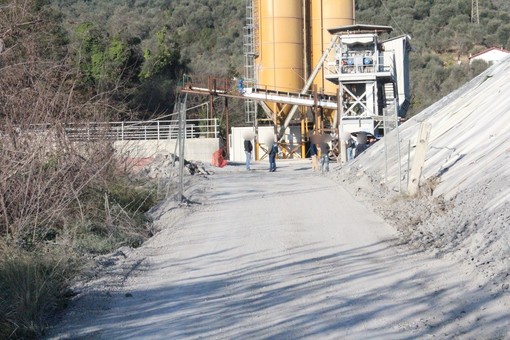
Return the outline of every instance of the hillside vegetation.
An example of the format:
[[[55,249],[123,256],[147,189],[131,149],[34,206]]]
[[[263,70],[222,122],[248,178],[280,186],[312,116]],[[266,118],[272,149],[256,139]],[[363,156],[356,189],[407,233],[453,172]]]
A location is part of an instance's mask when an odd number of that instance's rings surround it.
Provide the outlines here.
[[[411,36],[413,49],[410,57],[411,61],[411,93],[413,98],[410,114],[416,114],[445,95],[456,89],[466,82],[486,69],[487,65],[482,62],[469,65],[468,60],[469,55],[477,53],[491,47],[510,48],[510,3],[503,1],[479,0],[479,24],[472,23],[471,12],[471,1],[461,0],[410,1],[406,0],[357,0],[356,5],[357,21],[365,23],[389,25],[394,28],[393,36],[407,34]]]
[[[183,73],[229,77],[243,74],[243,31],[246,1],[242,0],[144,0],[118,1],[90,0],[86,1],[70,0],[52,0],[66,16],[66,27],[71,33],[84,23],[90,23],[104,43],[117,39],[138,52],[140,64],[137,77],[130,80],[137,86],[128,97],[132,107],[147,109],[149,115],[170,109],[174,101],[173,90]],[[356,5],[356,17],[358,23],[389,25],[395,28],[392,36],[407,34],[412,37],[413,52],[411,56],[412,100],[411,115],[416,113],[486,69],[487,65],[476,63],[470,66],[467,62],[469,55],[494,46],[508,48],[510,44],[510,4],[502,0],[479,0],[479,24],[473,24],[471,19],[471,0],[410,1],[406,0],[357,0]],[[76,38],[71,38],[73,43],[77,44]],[[242,110],[238,104],[235,109]]]

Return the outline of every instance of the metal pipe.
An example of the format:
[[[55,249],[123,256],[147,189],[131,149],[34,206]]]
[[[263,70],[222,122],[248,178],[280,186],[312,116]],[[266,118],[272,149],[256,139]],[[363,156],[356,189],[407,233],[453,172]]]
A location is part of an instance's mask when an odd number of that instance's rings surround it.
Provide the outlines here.
[[[304,95],[308,91],[316,76],[320,70],[330,51],[333,47],[336,42],[338,41],[339,37],[337,36],[331,40],[330,44],[323,54],[317,65],[315,67],[311,74],[302,90],[301,90],[300,94]],[[278,141],[283,137],[284,132],[290,124],[290,122],[298,108],[295,104],[290,111],[286,118],[283,126],[282,126],[278,135]]]

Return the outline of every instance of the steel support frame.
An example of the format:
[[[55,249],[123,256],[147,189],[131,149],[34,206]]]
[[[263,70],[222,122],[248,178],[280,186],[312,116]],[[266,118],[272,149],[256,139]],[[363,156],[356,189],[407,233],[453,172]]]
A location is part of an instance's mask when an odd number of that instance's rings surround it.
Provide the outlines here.
[[[355,85],[360,84],[359,82],[355,83],[349,82],[340,82],[340,96],[342,99],[343,105],[341,105],[341,117],[346,116],[360,116],[367,117],[371,116],[376,115],[375,105],[377,101],[374,101],[373,107],[368,107],[367,100],[367,95],[370,88],[372,89],[373,97],[377,99],[377,87],[375,81],[370,81],[361,83],[361,84],[365,84],[365,91],[359,95],[356,94],[347,87],[350,85]],[[363,109],[361,114],[354,111],[354,108],[359,104]],[[344,99],[350,99],[347,103]],[[346,109],[346,104],[349,105]],[[347,95],[347,98],[344,96]]]

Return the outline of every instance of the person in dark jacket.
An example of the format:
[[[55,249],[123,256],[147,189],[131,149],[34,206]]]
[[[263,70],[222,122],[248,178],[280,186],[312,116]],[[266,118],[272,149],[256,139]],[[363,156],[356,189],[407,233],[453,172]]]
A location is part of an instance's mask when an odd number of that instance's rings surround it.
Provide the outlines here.
[[[368,147],[369,147],[373,145],[377,142],[377,138],[376,140],[375,136],[370,135],[368,138],[368,143],[367,141]]]
[[[250,170],[251,155],[253,148],[253,146],[250,140],[244,140],[244,148],[246,156],[246,170]]]
[[[269,163],[270,167],[269,168],[269,172],[275,172],[276,168],[276,161],[275,163],[276,156],[278,152],[278,147],[276,143],[271,146],[269,153]]]
[[[359,132],[356,137],[357,139],[357,145],[355,151],[354,158],[356,158],[363,152],[368,148],[368,143],[367,145],[368,140],[367,133],[365,132]]]
[[[318,149],[316,144],[315,143],[314,139],[311,140],[310,148],[310,152],[312,164],[312,171],[316,171],[319,169],[318,164]]]

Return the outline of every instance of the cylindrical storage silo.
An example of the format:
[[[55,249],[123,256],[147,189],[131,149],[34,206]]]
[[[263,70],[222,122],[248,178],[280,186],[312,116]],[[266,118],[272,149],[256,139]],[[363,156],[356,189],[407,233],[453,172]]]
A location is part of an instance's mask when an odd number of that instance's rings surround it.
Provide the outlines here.
[[[354,0],[311,0],[310,12],[311,40],[311,70],[316,66],[325,50],[329,46],[331,39],[331,35],[327,30],[334,27],[352,25],[355,23],[355,13]],[[314,82],[317,86],[318,90],[323,89],[325,93],[332,94],[336,94],[338,86],[324,79],[324,74],[322,69],[316,77]]]
[[[255,21],[258,23],[256,40],[259,47],[256,61],[257,79],[258,87],[272,91],[299,92],[304,85],[303,76],[304,72],[303,13],[303,0],[257,0],[258,4]],[[270,108],[276,110],[275,104],[267,103]]]

